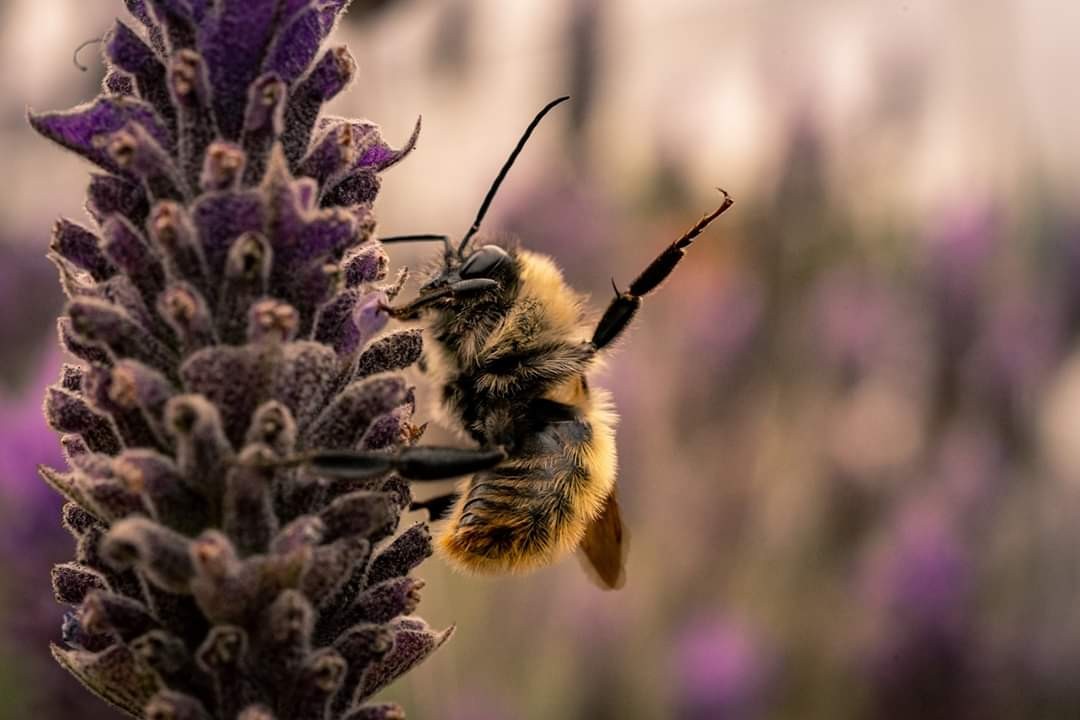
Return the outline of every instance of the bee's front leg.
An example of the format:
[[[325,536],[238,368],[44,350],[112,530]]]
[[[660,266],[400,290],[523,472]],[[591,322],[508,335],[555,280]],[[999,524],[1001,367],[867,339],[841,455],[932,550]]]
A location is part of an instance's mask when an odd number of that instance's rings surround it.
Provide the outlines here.
[[[412,511],[426,510],[430,521],[437,521],[447,518],[450,514],[459,496],[457,492],[444,493],[425,500],[412,502],[409,508]]]
[[[416,320],[423,310],[432,306],[451,301],[460,296],[470,295],[493,289],[498,287],[498,281],[482,278],[475,279],[459,280],[420,296],[410,302],[403,305],[383,305],[382,310],[391,316],[399,320]]]

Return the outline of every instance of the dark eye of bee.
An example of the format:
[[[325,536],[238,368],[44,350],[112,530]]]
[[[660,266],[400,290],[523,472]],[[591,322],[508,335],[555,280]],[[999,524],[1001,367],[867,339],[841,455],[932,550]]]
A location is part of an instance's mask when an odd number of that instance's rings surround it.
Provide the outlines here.
[[[504,263],[509,257],[507,253],[499,247],[491,245],[485,245],[472,253],[461,267],[459,273],[463,279],[491,277],[494,271]]]

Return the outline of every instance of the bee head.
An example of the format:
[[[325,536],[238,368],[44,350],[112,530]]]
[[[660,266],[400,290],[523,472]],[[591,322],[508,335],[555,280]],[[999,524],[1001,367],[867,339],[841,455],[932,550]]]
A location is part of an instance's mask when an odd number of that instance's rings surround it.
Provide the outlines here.
[[[487,244],[474,250],[466,256],[457,271],[462,279],[486,278],[498,280],[501,273],[511,261],[509,254],[499,246]]]
[[[421,298],[434,293],[446,293],[452,290],[447,299],[470,302],[494,299],[497,294],[516,285],[515,262],[511,255],[504,249],[495,245],[487,244],[475,248],[459,258],[450,254],[446,259],[446,263],[440,271],[419,289]]]
[[[570,98],[565,96],[550,102],[534,117],[490,187],[472,224],[462,239],[455,252],[447,236],[426,234],[401,236],[383,239],[383,243],[425,240],[438,240],[444,243],[444,267],[420,288],[419,298],[395,311],[398,317],[416,317],[424,308],[475,307],[486,304],[504,304],[516,295],[518,280],[517,263],[511,254],[499,247],[489,244],[470,249],[470,242],[479,230],[482,222],[501,184],[532,133],[548,112]]]
[[[482,222],[503,181],[535,129],[546,114],[570,97],[564,96],[551,101],[543,107],[530,123],[496,177],[484,198],[473,222],[454,253],[447,240],[445,251],[445,270],[421,288],[421,295],[439,291],[447,292],[449,288],[457,288],[453,293],[456,299],[467,297],[489,299],[501,288],[504,295],[515,290],[517,275],[513,258],[502,248],[488,244],[470,250],[470,242],[479,230]]]

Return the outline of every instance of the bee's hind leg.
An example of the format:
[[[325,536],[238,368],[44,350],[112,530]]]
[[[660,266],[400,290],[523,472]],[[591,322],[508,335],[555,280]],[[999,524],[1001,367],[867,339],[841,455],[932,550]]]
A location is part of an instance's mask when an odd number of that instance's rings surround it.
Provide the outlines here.
[[[468,475],[497,466],[508,456],[502,448],[477,449],[435,446],[414,446],[405,448],[393,453],[356,451],[315,451],[289,460],[284,464],[305,464],[316,473],[332,477],[355,479],[367,479],[393,472],[410,481],[437,481]]]
[[[733,201],[726,191],[720,190],[724,195],[724,200],[720,207],[704,217],[680,238],[669,246],[647,266],[645,270],[633,281],[626,293],[615,288],[616,296],[609,305],[597,326],[591,342],[594,347],[599,350],[609,345],[619,336],[632,320],[640,306],[642,298],[657,288],[671,273],[685,254],[685,250],[704,229],[732,205]]]
[[[457,492],[451,492],[420,501],[416,501],[411,504],[409,510],[414,511],[423,510],[427,511],[430,521],[436,521],[444,519],[450,515],[451,511],[459,496]]]

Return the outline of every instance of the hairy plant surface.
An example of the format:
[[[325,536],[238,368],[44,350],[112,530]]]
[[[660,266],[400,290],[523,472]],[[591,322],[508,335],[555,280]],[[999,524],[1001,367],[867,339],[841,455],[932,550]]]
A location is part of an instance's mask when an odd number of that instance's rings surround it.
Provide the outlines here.
[[[68,499],[62,518],[77,542],[77,559],[52,571],[57,599],[71,607],[55,657],[95,693],[137,718],[347,719],[401,718],[398,706],[368,704],[373,694],[426,657],[449,636],[412,617],[421,583],[407,574],[432,551],[423,523],[394,535],[411,495],[405,482],[393,475],[363,482],[327,479],[275,461],[314,449],[390,449],[415,442],[412,390],[397,373],[420,357],[420,335],[413,330],[384,334],[387,258],[375,238],[372,208],[382,172],[410,150],[417,136],[394,151],[369,122],[319,116],[322,105],[346,87],[356,68],[346,48],[321,48],[348,0],[125,0],[136,25],[118,21],[103,44],[108,68],[100,97],[68,112],[30,115],[35,130],[96,164],[87,195],[88,226],[63,218],[55,226],[50,252],[70,302],[58,324],[61,343],[77,359],[46,392],[45,413],[62,440],[69,468],[40,468],[45,480]]]

